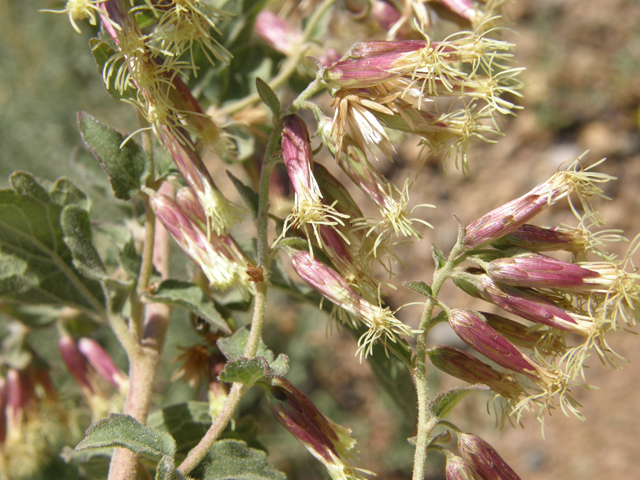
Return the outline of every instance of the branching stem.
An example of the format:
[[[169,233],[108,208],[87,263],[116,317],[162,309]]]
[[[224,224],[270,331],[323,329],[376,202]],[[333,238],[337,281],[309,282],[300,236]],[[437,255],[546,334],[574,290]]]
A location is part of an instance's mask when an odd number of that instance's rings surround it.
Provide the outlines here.
[[[261,171],[259,193],[259,202],[256,223],[258,247],[258,266],[262,268],[263,281],[256,283],[256,294],[249,338],[243,355],[248,358],[255,356],[259,345],[264,322],[269,273],[270,255],[270,250],[268,238],[268,218],[270,177],[277,160],[276,153],[280,143],[281,120],[278,118],[274,120],[273,130],[268,143]],[[240,383],[234,383],[222,409],[205,435],[198,444],[189,453],[178,469],[183,474],[188,474],[202,461],[211,447],[234,416],[242,397],[248,390],[247,386]]]
[[[434,299],[428,299],[424,308],[419,327],[420,333],[417,338],[417,346],[415,376],[418,404],[418,421],[416,445],[414,460],[413,480],[423,480],[424,478],[428,439],[431,432],[439,420],[434,417],[428,407],[430,401],[427,383],[427,339],[430,329],[435,325],[433,311],[437,304],[437,298],[444,283],[450,276],[453,270],[461,261],[458,257],[463,249],[460,239],[453,248],[446,263],[434,273],[433,283],[431,286]]]

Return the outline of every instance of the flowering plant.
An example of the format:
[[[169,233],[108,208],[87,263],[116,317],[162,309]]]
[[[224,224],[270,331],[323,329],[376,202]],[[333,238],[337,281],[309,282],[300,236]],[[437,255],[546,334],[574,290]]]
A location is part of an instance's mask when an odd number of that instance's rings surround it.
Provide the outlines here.
[[[0,370],[0,476],[25,479],[44,469],[62,443],[77,443],[64,451],[66,472],[82,477],[182,479],[285,478],[270,462],[251,422],[247,399],[259,392],[277,420],[336,480],[361,479],[375,475],[357,460],[356,436],[324,415],[311,399],[289,380],[289,356],[275,354],[264,343],[273,325],[268,310],[277,292],[327,311],[333,324],[353,335],[352,354],[368,364],[413,428],[413,480],[425,479],[427,459],[440,456],[447,479],[515,479],[520,478],[490,444],[447,416],[469,393],[488,392],[498,426],[520,425],[529,414],[543,426],[554,409],[583,419],[577,391],[589,387],[585,363],[590,356],[616,369],[624,359],[609,345],[610,335],[635,327],[640,305],[640,283],[632,260],[640,241],[633,238],[620,258],[608,251],[610,242],[626,240],[619,231],[606,230],[598,208],[611,177],[585,155],[569,162],[527,193],[469,222],[457,221],[457,235],[447,254],[432,243],[433,279],[425,283],[426,265],[409,265],[413,281],[404,282],[423,312],[412,320],[389,301],[403,263],[398,248],[412,244],[424,249],[430,204],[413,205],[409,195],[420,183],[417,174],[395,183],[382,167],[397,158],[401,143],[418,144],[422,163],[433,156],[470,173],[472,142],[496,143],[505,118],[517,114],[523,84],[512,54],[516,46],[504,39],[507,23],[501,0],[382,1],[285,3],[278,15],[266,1],[184,0],[68,0],[62,9],[77,32],[85,19],[97,30],[90,48],[108,94],[134,107],[141,127],[125,136],[82,111],[77,118],[82,141],[108,176],[114,198],[144,210],[118,225],[92,220],[90,197],[65,177],[51,184],[22,171],[12,174],[0,206],[2,312],[6,326]],[[60,357],[91,415],[91,425],[81,440],[76,432],[85,419],[68,408],[50,376],[51,366],[30,343],[32,333],[57,328]],[[168,406],[153,396],[172,324],[197,338],[175,360],[181,363],[169,381],[184,379],[194,400]],[[328,20],[347,10],[377,33],[339,51]],[[576,225],[538,226],[542,213],[566,202]],[[438,393],[427,388],[432,367],[466,384]],[[124,369],[96,339],[108,329],[127,355]],[[442,323],[461,340],[454,345],[434,344],[430,333]],[[469,303],[455,305],[440,294],[447,280]],[[189,262],[180,279],[169,272],[171,257]],[[449,35],[441,35],[433,20],[439,15],[452,19]],[[100,459],[108,461],[108,472],[94,473],[89,466]],[[240,177],[213,174],[225,165]],[[173,311],[189,312],[187,317],[170,319]]]

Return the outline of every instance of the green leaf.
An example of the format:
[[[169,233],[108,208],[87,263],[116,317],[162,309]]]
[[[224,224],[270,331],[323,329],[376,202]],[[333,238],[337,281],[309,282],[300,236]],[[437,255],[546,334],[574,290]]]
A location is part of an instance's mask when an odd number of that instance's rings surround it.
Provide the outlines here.
[[[254,219],[257,218],[258,212],[259,197],[257,193],[234,176],[231,172],[227,171],[227,174],[231,180],[234,185],[236,189],[251,212]]]
[[[437,270],[443,267],[447,262],[447,260],[441,250],[433,244],[431,245],[432,249],[432,256]]]
[[[249,336],[249,330],[243,327],[234,333],[231,337],[218,339],[217,346],[230,363],[240,358],[245,356],[245,351]],[[281,354],[276,358],[274,353],[260,340],[255,357],[263,357],[273,371],[273,375],[284,376],[288,370],[288,357]]]
[[[280,117],[281,107],[278,97],[268,84],[260,78],[256,78],[256,83],[257,91],[261,99],[265,104],[272,112],[274,117]]]
[[[432,298],[432,291],[429,285],[422,281],[409,281],[403,283],[403,286],[412,290],[420,294]]]
[[[80,451],[88,449],[110,447],[119,447],[126,448],[134,453],[143,455],[155,459],[165,457],[174,458],[176,450],[176,443],[170,434],[146,427],[129,415],[112,414],[106,419],[101,420],[89,427],[83,440],[76,446],[75,451]]]
[[[212,422],[209,403],[191,401],[166,407],[150,415],[147,422],[148,426],[155,429],[168,432],[176,441],[178,448],[178,452],[186,453],[199,442],[208,430]]]
[[[139,192],[150,173],[150,158],[131,138],[122,146],[125,137],[115,130],[105,126],[89,115],[83,112],[78,112],[78,125],[83,140],[108,175],[115,195],[118,199],[128,200]]]
[[[192,472],[191,476],[204,480],[286,480],[285,474],[277,470],[267,462],[265,452],[250,448],[243,442],[235,440],[220,440],[215,443],[199,466]]]
[[[162,457],[157,465],[156,470],[155,480],[187,480],[185,476],[175,468],[175,464],[173,459],[166,457]]]
[[[61,216],[61,225],[64,237],[62,238],[69,249],[74,259],[72,264],[85,276],[91,279],[101,281],[108,279],[104,265],[93,245],[89,216],[87,211],[76,205],[69,205],[63,209]]]
[[[476,385],[455,388],[440,394],[429,403],[428,407],[432,413],[437,418],[444,418],[465,396],[474,391],[486,391],[490,389],[487,386],[478,384]]]
[[[242,357],[232,362],[227,363],[224,369],[219,375],[219,379],[224,382],[231,383],[242,383],[246,385],[251,386],[266,376],[270,370],[267,361],[262,357],[254,357],[249,359]]]
[[[167,304],[184,308],[203,318],[210,324],[226,334],[230,335],[232,332],[229,326],[214,307],[213,303],[201,289],[197,285],[187,282],[169,279],[164,281],[157,285],[153,294],[147,294],[146,297],[155,302]]]
[[[67,179],[60,179],[54,184],[40,183],[30,174],[17,172],[10,177],[11,189],[0,189],[0,297],[30,304],[45,304],[59,306],[70,306],[81,310],[104,313],[105,296],[100,283],[83,277],[74,264],[74,257],[64,241],[61,220],[63,208],[69,206],[88,208],[88,200]]]

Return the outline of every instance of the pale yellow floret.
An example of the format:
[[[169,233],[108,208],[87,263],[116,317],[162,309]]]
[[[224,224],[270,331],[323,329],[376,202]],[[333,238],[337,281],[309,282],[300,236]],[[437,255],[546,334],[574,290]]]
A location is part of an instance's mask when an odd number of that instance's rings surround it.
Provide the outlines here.
[[[40,12],[55,13],[64,13],[68,14],[69,20],[72,26],[77,33],[82,33],[76,22],[76,21],[89,20],[90,25],[97,26],[97,16],[102,15],[106,16],[106,12],[99,6],[107,0],[68,0],[64,9],[60,10],[40,10]]]

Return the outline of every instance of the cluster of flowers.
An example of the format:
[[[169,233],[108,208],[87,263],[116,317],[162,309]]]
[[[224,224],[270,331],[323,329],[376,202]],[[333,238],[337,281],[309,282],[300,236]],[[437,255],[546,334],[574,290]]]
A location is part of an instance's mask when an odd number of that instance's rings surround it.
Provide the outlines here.
[[[587,226],[604,223],[592,208],[592,198],[605,195],[598,185],[613,178],[579,167],[579,160],[565,171],[561,171],[523,196],[495,209],[467,227],[459,259],[474,262],[474,267],[458,266],[451,275],[455,284],[467,293],[532,323],[528,325],[494,314],[459,309],[448,311],[449,324],[459,337],[476,351],[508,371],[499,371],[468,354],[452,347],[441,346],[430,349],[429,356],[436,367],[467,382],[487,384],[498,396],[502,409],[501,422],[508,415],[519,417],[523,411],[538,407],[537,418],[543,423],[544,412],[557,406],[580,417],[579,405],[570,395],[569,387],[577,377],[583,377],[583,364],[593,350],[603,363],[617,367],[616,355],[607,344],[605,334],[620,328],[622,323],[634,326],[640,305],[639,276],[633,271],[627,271],[638,243],[633,241],[625,258],[618,260],[604,252],[602,239],[588,231]],[[543,210],[571,194],[580,199],[585,213],[577,229],[563,227],[543,228],[526,223]],[[544,253],[562,251],[571,252],[573,262],[564,262]],[[599,255],[601,262],[585,262],[588,253]],[[604,231],[609,240],[621,240],[618,234]],[[571,344],[581,338],[577,345]]]
[[[24,341],[29,330],[17,321],[8,326],[12,333],[3,343],[4,363],[0,377],[0,472],[8,472],[15,479],[31,476],[50,460],[67,436],[77,437],[79,433],[78,415],[64,405],[51,379],[49,365]],[[101,385],[108,381],[124,395],[128,387],[128,378],[115,364],[106,351],[93,339],[86,337],[75,340],[66,333],[59,338],[59,350],[66,367],[80,387],[83,396],[90,407],[94,421],[104,417],[110,410],[110,400]],[[17,338],[22,339],[18,345],[9,346]],[[11,355],[7,355],[9,347],[14,349]]]

